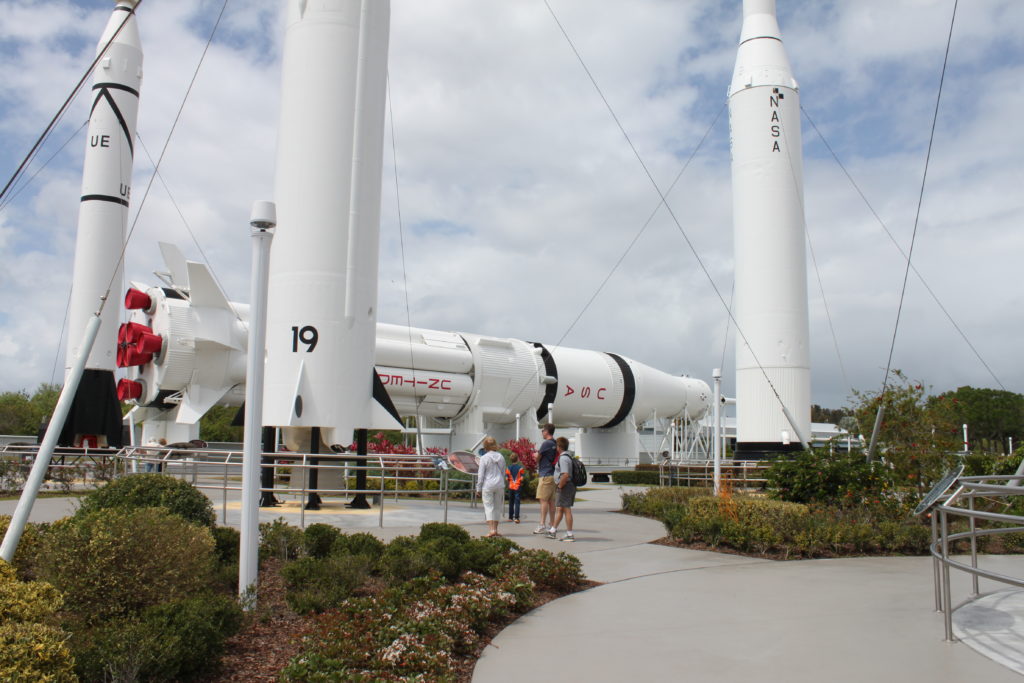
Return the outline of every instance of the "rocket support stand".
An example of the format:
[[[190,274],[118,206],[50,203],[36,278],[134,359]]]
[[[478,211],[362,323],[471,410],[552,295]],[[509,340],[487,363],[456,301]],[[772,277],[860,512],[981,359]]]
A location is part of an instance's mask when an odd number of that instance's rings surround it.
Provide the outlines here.
[[[353,509],[368,509],[371,507],[367,501],[364,492],[367,486],[367,473],[365,468],[368,460],[366,456],[368,451],[367,444],[368,438],[367,434],[368,430],[364,428],[355,430],[357,449],[357,457],[355,460],[356,465],[361,467],[356,471],[356,488],[359,492],[354,497],[352,501],[346,504],[346,507]],[[382,470],[381,478],[384,474]]]

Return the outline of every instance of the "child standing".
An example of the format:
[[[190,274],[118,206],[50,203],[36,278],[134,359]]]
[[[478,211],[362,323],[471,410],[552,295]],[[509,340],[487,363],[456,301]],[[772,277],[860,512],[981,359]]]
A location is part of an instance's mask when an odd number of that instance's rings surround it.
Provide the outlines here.
[[[508,512],[509,520],[515,523],[520,523],[520,514],[521,488],[523,483],[524,469],[519,463],[517,455],[513,453],[509,457],[509,463],[505,470],[505,474],[509,491],[509,508]]]

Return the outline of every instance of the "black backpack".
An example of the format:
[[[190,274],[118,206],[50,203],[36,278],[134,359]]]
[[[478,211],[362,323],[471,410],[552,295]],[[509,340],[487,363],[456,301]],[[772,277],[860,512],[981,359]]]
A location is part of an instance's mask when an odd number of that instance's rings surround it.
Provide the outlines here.
[[[586,468],[583,462],[579,459],[573,456],[569,456],[572,463],[571,480],[575,487],[581,487],[587,485],[588,476]]]

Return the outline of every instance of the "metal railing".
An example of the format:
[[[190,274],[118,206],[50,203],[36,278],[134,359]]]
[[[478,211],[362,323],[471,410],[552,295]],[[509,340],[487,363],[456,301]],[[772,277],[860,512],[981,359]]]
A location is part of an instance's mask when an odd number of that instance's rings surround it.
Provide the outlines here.
[[[658,467],[660,486],[691,486],[712,488],[714,484],[714,461],[710,459],[700,460],[663,460]],[[741,491],[759,490],[765,488],[767,481],[765,474],[771,463],[767,461],[722,460],[721,465],[722,481],[727,481],[733,490]]]
[[[1024,475],[985,476],[958,477],[952,485],[953,493],[931,506],[932,541],[930,549],[933,560],[936,611],[944,613],[945,637],[946,641],[954,641],[952,617],[953,611],[980,598],[979,579],[984,578],[1024,589],[1024,579],[980,568],[978,558],[978,538],[1024,532],[1024,516],[995,512],[990,509],[978,509],[978,501],[987,501],[990,508],[1000,500],[1016,496],[1024,496]],[[951,596],[950,569],[955,569],[971,574],[973,590],[968,598],[953,606]],[[952,544],[960,541],[970,541],[970,564],[952,558]],[[950,533],[950,517],[967,519],[967,530]],[[1010,526],[978,527],[980,521]],[[1010,505],[1003,500],[1004,509]]]
[[[441,521],[448,522],[448,502],[455,497],[465,497],[475,509],[477,502],[474,475],[466,475],[440,466],[437,457],[400,454],[315,454],[290,452],[273,454],[274,463],[260,465],[275,471],[274,486],[260,491],[276,495],[299,497],[300,507],[300,527],[305,528],[306,501],[311,492],[328,497],[370,497],[379,509],[379,526],[383,527],[388,498],[396,504],[402,495],[423,499],[436,498],[443,509]],[[221,523],[227,522],[229,492],[241,492],[242,451],[146,446],[112,449],[56,449],[49,471],[50,479],[60,479],[63,469],[76,479],[66,487],[80,489],[101,484],[115,477],[147,472],[156,472],[187,480],[215,501],[219,491]],[[14,476],[31,468],[36,449],[34,445],[0,446],[0,464],[7,463]],[[309,475],[316,468],[320,481],[339,479],[341,486],[310,488]],[[363,489],[350,484],[358,472],[365,472],[369,484]],[[289,471],[289,483],[282,485],[277,482],[285,468]],[[405,486],[406,482],[417,482],[415,487]]]

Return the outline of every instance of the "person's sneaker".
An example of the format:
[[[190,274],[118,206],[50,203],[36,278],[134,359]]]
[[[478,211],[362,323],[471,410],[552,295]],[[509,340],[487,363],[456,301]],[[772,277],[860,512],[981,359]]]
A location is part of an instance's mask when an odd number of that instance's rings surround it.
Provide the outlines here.
[[[546,534],[548,538],[554,539],[558,538],[554,529],[550,529],[552,530],[548,530]]]
[[[514,521],[515,524],[519,524],[520,523],[520,519],[519,518],[515,518]]]
[[[563,538],[559,539],[564,542],[575,542],[575,538],[573,534],[569,531]]]
[[[542,525],[541,526],[537,526],[539,527],[533,531],[533,534],[544,534],[548,533],[548,528]]]

